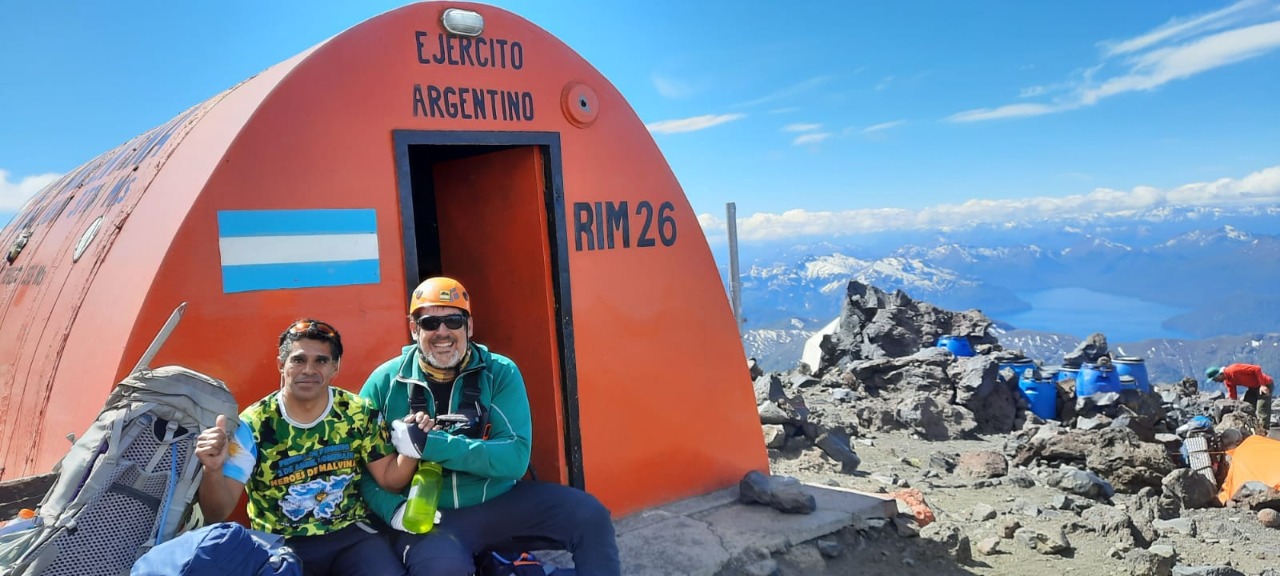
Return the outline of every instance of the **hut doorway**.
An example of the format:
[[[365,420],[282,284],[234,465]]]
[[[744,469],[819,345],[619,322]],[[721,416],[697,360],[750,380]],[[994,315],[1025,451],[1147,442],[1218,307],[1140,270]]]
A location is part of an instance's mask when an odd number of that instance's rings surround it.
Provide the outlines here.
[[[405,259],[406,295],[423,279],[439,274],[456,278],[466,286],[474,303],[475,340],[516,361],[524,378],[533,416],[532,467],[539,479],[585,488],[578,422],[577,391],[565,232],[559,134],[549,133],[395,131],[395,146]]]

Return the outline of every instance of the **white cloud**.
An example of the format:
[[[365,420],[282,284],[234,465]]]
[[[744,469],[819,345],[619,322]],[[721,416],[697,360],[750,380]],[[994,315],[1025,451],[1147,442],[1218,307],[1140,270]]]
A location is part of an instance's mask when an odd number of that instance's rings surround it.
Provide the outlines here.
[[[1020,90],[1019,97],[1024,98],[1028,98],[1038,96],[1048,91],[1047,87],[1041,86],[1032,86]]]
[[[1011,104],[993,108],[983,108],[965,111],[954,114],[947,119],[954,122],[972,122],[1008,118],[1013,118],[1037,116],[1061,111],[1066,108],[1059,106],[1052,106],[1040,104]]]
[[[894,128],[902,125],[907,122],[904,120],[897,120],[895,121],[885,122],[866,127],[860,131],[864,134],[873,134]]]
[[[1208,30],[1217,29],[1224,25],[1234,16],[1239,15],[1242,11],[1261,4],[1255,0],[1243,0],[1235,4],[1211,13],[1183,19],[1176,19],[1150,32],[1128,40],[1103,42],[1104,53],[1107,57],[1141,51],[1160,43],[1185,37]]]
[[[829,138],[833,134],[826,132],[813,132],[811,133],[801,134],[793,140],[792,144],[797,146],[809,144],[817,144]]]
[[[1108,79],[1099,86],[1083,90],[1081,94],[1081,101],[1086,104],[1094,104],[1104,98],[1132,91],[1153,89],[1171,81],[1186,78],[1210,70],[1259,56],[1280,47],[1280,20],[1222,32],[1183,45],[1155,50],[1134,57],[1129,60],[1131,68],[1128,74]]]
[[[695,91],[691,85],[671,78],[659,75],[655,73],[651,75],[650,79],[656,90],[660,95],[666,98],[675,99],[684,98],[692,95]]]
[[[1031,221],[1077,215],[1123,215],[1146,209],[1164,206],[1206,206],[1272,204],[1280,202],[1280,164],[1248,175],[1240,179],[1223,178],[1213,182],[1188,184],[1167,190],[1142,185],[1129,191],[1099,188],[1087,193],[1062,197],[1041,197],[995,200],[974,199],[958,204],[939,205],[919,210],[888,208],[836,211],[789,210],[781,214],[759,213],[739,219],[737,236],[744,241],[773,240],[805,236],[832,236],[900,230],[936,229],[968,225]],[[708,214],[701,214],[698,218],[707,233],[724,231],[724,220]]]
[[[783,131],[792,132],[808,132],[820,129],[823,125],[815,123],[795,123],[786,125],[782,129]]]
[[[896,77],[891,75],[886,77],[874,86],[874,90],[878,91],[882,91],[886,89],[891,85],[895,78]]]
[[[712,215],[708,213],[702,213],[697,216],[698,222],[705,235],[713,232],[718,233],[727,233],[726,222],[725,220]]]
[[[810,78],[796,84],[785,87],[759,98],[735,105],[738,107],[749,107],[780,100],[790,99],[804,93],[821,86],[825,84],[833,78],[830,76],[819,76]]]
[[[731,114],[710,114],[681,119],[664,120],[645,124],[651,133],[664,134],[669,134],[698,131],[743,118],[746,114],[733,113]]]
[[[1061,92],[1059,96],[1042,103],[1013,104],[973,109],[954,114],[947,119],[954,122],[972,122],[1011,118],[1022,118],[1062,112],[1096,104],[1107,98],[1135,91],[1149,91],[1168,83],[1267,54],[1280,48],[1280,24],[1275,11],[1266,9],[1272,4],[1259,0],[1244,0],[1211,13],[1173,21],[1134,38],[1100,43],[1102,60],[1079,72],[1077,77],[1062,83],[1021,89],[1019,98],[1031,98]]]
[[[58,179],[62,175],[49,173],[25,177],[15,182],[10,181],[10,173],[6,170],[0,168],[0,212],[16,211],[22,207],[26,201],[36,194],[41,189]]]

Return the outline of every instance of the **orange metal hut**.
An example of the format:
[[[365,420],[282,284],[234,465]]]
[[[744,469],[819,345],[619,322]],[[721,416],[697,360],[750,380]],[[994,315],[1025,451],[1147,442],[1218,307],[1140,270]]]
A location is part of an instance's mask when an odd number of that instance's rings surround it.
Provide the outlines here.
[[[251,78],[69,173],[36,196],[0,235],[7,262],[0,262],[0,480],[12,480],[48,471],[95,416],[111,387],[130,370],[175,306],[187,301],[186,316],[151,365],[181,364],[225,380],[244,406],[278,387],[273,347],[279,332],[298,316],[325,319],[343,331],[348,350],[337,383],[357,391],[370,370],[409,341],[405,320],[407,294],[421,278],[442,273],[460,279],[473,295],[477,340],[515,359],[526,378],[535,418],[534,466],[542,478],[585,487],[619,515],[733,484],[747,471],[768,469],[744,356],[719,276],[695,215],[650,134],[622,96],[592,66],[550,34],[514,14],[486,5],[426,1],[377,16]]]

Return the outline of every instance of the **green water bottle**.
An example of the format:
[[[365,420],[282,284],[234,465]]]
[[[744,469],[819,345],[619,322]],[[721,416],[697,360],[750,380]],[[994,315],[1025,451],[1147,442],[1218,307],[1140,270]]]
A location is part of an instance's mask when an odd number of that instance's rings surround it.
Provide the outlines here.
[[[442,467],[436,462],[422,461],[412,479],[402,521],[404,528],[411,533],[424,534],[430,531],[434,525],[438,501],[442,484]]]

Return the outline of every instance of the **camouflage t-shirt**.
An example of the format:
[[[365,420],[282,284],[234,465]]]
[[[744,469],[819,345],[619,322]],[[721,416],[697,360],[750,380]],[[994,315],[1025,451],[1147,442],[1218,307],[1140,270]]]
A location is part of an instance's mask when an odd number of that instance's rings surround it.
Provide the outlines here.
[[[276,391],[242,411],[223,474],[245,484],[248,495],[248,513],[254,529],[290,537],[330,533],[367,518],[367,508],[358,494],[357,485],[367,463],[395,453],[386,428],[380,424],[367,401],[342,389],[330,388],[330,408],[322,418],[305,428],[285,419]]]

